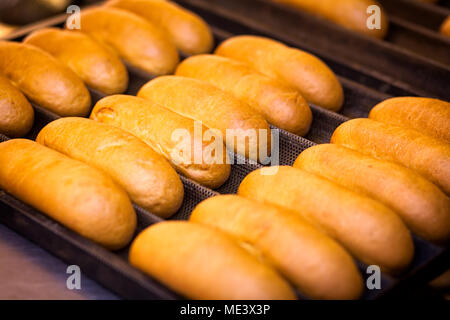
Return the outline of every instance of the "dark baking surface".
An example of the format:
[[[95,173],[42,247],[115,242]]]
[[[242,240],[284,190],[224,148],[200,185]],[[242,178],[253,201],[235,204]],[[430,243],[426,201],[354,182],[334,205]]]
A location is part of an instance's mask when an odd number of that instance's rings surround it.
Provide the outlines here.
[[[66,285],[67,278],[71,275],[66,273],[68,264],[55,257],[48,252],[38,246],[0,223],[0,299],[69,299],[74,300],[97,299],[118,299],[118,297],[83,274],[83,270],[81,270],[81,289],[69,290]]]

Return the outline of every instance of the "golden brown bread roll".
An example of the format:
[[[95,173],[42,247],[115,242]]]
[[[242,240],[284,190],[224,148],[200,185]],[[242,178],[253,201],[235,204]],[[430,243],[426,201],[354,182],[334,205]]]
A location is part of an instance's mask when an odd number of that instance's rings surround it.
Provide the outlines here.
[[[155,75],[159,75],[172,73],[179,61],[178,53],[175,46],[164,31],[150,23],[143,18],[125,10],[109,7],[102,7],[83,10],[81,14],[81,31],[89,34],[101,42],[111,47],[117,51],[120,57],[133,66]]]
[[[202,139],[203,135],[196,134],[196,130],[206,132],[206,128],[201,126],[197,129],[193,120],[184,117],[160,106],[148,100],[132,96],[116,95],[103,98],[96,104],[91,114],[90,118],[97,121],[119,127],[141,139],[156,151],[170,161],[177,171],[199,183],[211,188],[216,188],[223,184],[228,178],[230,173],[230,166],[226,161],[226,150],[223,143],[215,144],[206,137]],[[189,134],[188,147],[184,149],[182,143],[187,142],[175,134],[181,130]],[[216,160],[208,162],[209,148],[217,145],[217,152],[221,152],[223,157],[218,153],[214,155]],[[178,150],[187,151],[179,158]]]
[[[344,123],[335,130],[330,142],[337,144],[356,150],[364,154],[380,159],[392,161],[396,162],[416,171],[439,186],[445,193],[450,194],[450,145],[441,140],[426,136],[416,130],[405,128],[383,123],[369,119],[354,119]]]
[[[206,82],[191,78],[176,76],[165,76],[153,79],[142,87],[138,92],[138,96],[152,101],[181,115],[201,122],[209,128],[220,131],[227,147],[237,153],[245,156],[253,160],[259,159],[263,161],[270,155],[271,133],[269,125],[259,113],[243,102]],[[246,132],[250,138],[245,139]]]
[[[342,86],[333,71],[322,61],[318,58],[308,53],[298,49],[290,48],[279,42],[268,38],[253,36],[236,36],[225,41],[214,51],[218,55],[228,57],[245,63],[260,72],[285,84],[299,91],[307,101],[337,112],[343,106],[344,96]]]
[[[25,38],[24,42],[40,48],[54,56],[71,69],[89,86],[105,94],[123,93],[127,88],[128,84],[128,75],[125,67],[115,52],[103,46],[88,35],[80,32],[74,31],[63,30],[55,28],[43,28],[32,33]]]
[[[309,130],[312,120],[312,113],[308,105],[299,92],[280,83],[255,71],[248,66],[240,62],[224,57],[213,55],[198,55],[185,60],[177,67],[176,75],[194,78],[208,82],[224,91],[232,94],[263,115],[268,122],[280,128],[294,133],[300,135],[305,135]]]
[[[136,225],[136,215],[127,194],[106,174],[81,162],[74,160],[30,140],[20,139],[13,139],[0,144],[0,187],[17,198],[41,211],[62,224],[83,236],[109,249],[119,249],[126,245],[132,238]]]
[[[84,116],[88,114],[91,102],[90,94],[80,78],[68,68],[54,58],[49,54],[38,48],[27,44],[5,41],[0,41],[0,73],[7,78],[33,102],[61,116]]]
[[[228,236],[216,230],[194,223],[183,221],[169,221],[155,224],[141,232],[133,242],[130,250],[129,259],[131,264],[155,278],[175,291],[190,299],[225,300],[282,300],[295,299],[294,293],[288,284],[274,270],[240,247],[238,243]]]
[[[369,117],[374,120],[399,126],[414,129],[424,134],[441,139],[450,144],[450,103],[441,100],[429,98],[409,97],[398,97],[385,100],[374,107],[371,111]]]
[[[348,188],[353,191],[369,196],[383,203],[396,211],[411,230],[425,239],[437,242],[445,242],[450,240],[450,199],[435,185],[414,171],[389,161],[379,160],[344,147],[331,144],[321,144],[307,149],[300,154],[293,166],[317,175]]]
[[[211,51],[214,43],[213,37],[209,27],[203,19],[194,13],[183,8],[175,3],[169,1],[153,0],[111,0],[105,4],[130,11],[141,16],[159,27],[164,28],[180,51],[188,55],[206,53]]]
[[[289,5],[290,6],[307,12],[313,15],[318,16],[333,22],[351,30],[370,36],[377,38],[383,38],[387,35],[389,21],[386,13],[378,2],[373,0],[341,0],[337,1],[333,0],[272,0],[272,1]],[[378,6],[381,10],[380,15],[380,29],[369,29],[367,25],[368,18],[374,13],[367,13],[368,8],[374,5]]]
[[[131,199],[140,206],[159,216],[166,218],[175,213],[181,205],[183,200],[183,185],[176,172],[164,158],[139,139],[119,128],[82,118],[62,118],[50,123],[42,129],[36,139],[37,142],[75,159],[86,163],[103,171],[108,174],[127,191]]]
[[[250,173],[242,182],[238,191],[239,195],[261,202],[276,205],[296,212],[327,234],[338,241],[356,257],[366,264],[374,264],[391,273],[396,273],[405,269],[412,260],[414,249],[410,233],[401,220],[394,212],[377,201],[365,196],[360,195],[327,180],[299,169],[281,166],[275,174],[269,175],[262,175],[259,169]]]
[[[336,242],[319,231],[295,213],[271,206],[258,203],[236,195],[221,195],[206,199],[195,208],[190,217],[190,221],[200,223],[220,230],[234,237],[239,241],[250,244],[260,251],[263,259],[268,260],[269,264],[274,266],[285,278],[295,284],[302,293],[314,299],[356,299],[361,295],[363,287],[361,276],[351,256]]]
[[[0,133],[4,134],[10,137],[21,137],[27,134],[33,125],[34,119],[34,112],[32,107],[24,95],[5,78],[0,75]]]
[[[450,37],[450,16],[446,18],[442,24],[440,29],[440,33],[446,36]]]

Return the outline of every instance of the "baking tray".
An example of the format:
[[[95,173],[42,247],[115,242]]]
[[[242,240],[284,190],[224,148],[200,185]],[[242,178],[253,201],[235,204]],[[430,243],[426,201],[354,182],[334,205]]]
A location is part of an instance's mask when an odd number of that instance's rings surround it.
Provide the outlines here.
[[[124,298],[133,299],[176,299],[180,297],[156,281],[130,266],[127,261],[128,247],[117,252],[110,252],[71,231],[5,192],[0,190],[1,222],[32,240],[42,247],[68,263],[78,265],[85,274]],[[393,278],[387,275],[382,275],[382,290],[365,291],[363,299],[387,298],[401,295],[408,292],[408,289],[425,283],[448,268],[448,249],[430,244],[415,237],[416,253],[414,261],[409,271],[401,278]],[[311,131],[305,139],[279,129],[281,154],[280,159],[281,164],[291,165],[301,151],[318,143],[327,142],[331,134],[338,125],[349,118],[317,107],[311,106],[315,118]],[[230,178],[222,187],[215,191],[201,186],[183,177],[182,178],[185,189],[185,197],[181,209],[170,219],[187,219],[193,208],[204,199],[222,193],[235,193],[239,184],[248,173],[262,166],[239,157],[231,154],[236,160],[240,158],[242,164],[233,165]],[[36,120],[33,128],[27,137],[33,139],[41,128],[58,116],[35,105]],[[130,84],[127,93],[134,94],[141,85],[153,77],[146,73],[128,66],[130,74]],[[138,232],[148,226],[163,220],[156,216],[134,205],[138,218]],[[355,87],[347,94],[353,94],[353,101],[357,104],[359,97],[367,98],[366,93],[368,89],[356,83],[351,83]],[[216,41],[221,41],[231,34],[230,32],[213,26]],[[60,24],[65,18],[60,18],[38,24],[38,28],[45,26]],[[103,96],[91,90],[93,101]],[[360,269],[365,271],[365,266],[359,262]],[[8,138],[0,135],[0,142]],[[366,110],[358,107],[353,110]],[[13,40],[20,40],[20,35]],[[299,292],[299,297],[305,298]],[[375,95],[380,94],[374,90]]]
[[[341,75],[342,69],[355,71],[366,76],[370,80],[362,84],[372,87],[378,91],[398,95],[412,95],[426,96],[450,100],[450,67],[387,42],[372,38],[352,32],[332,23],[284,6],[264,0],[175,0],[180,4],[194,11],[200,12],[203,17],[210,16],[236,27],[240,27],[239,33],[257,33],[266,35],[315,54],[329,64],[335,72]],[[390,84],[386,89],[378,85],[383,84]],[[398,94],[399,89],[405,94]],[[396,93],[388,92],[394,89]]]
[[[437,33],[439,30],[442,23],[450,14],[449,7],[445,7],[445,3],[450,4],[450,1],[441,1],[437,4],[432,4],[414,0],[378,0],[388,13],[390,16],[394,16],[421,26],[426,28],[433,32]],[[444,6],[439,6],[440,3]]]

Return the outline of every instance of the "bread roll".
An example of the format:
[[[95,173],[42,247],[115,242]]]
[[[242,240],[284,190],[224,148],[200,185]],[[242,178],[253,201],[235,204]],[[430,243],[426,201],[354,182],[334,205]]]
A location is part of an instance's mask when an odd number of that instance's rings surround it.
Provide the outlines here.
[[[131,199],[140,206],[161,217],[166,218],[175,213],[181,205],[183,200],[183,185],[176,172],[165,159],[141,140],[119,128],[82,118],[62,118],[50,123],[42,129],[36,139],[37,142],[77,160],[82,161],[107,173],[120,185],[127,191]]]
[[[288,87],[278,82],[255,71],[248,66],[240,62],[227,58],[214,55],[198,55],[185,60],[177,67],[176,75],[194,78],[207,82],[233,95],[246,103],[261,114],[270,123],[280,128],[299,135],[305,135],[309,130],[312,120],[312,113],[308,105],[299,92]]]
[[[21,137],[27,134],[33,125],[34,119],[34,112],[32,107],[24,95],[5,78],[0,75],[0,133],[4,134],[10,137]]]
[[[201,122],[209,128],[219,130],[228,148],[255,161],[259,158],[262,162],[270,155],[271,133],[268,123],[259,113],[243,102],[208,83],[195,79],[177,76],[157,77],[143,86],[138,92],[138,96],[152,101],[181,115]]]
[[[136,216],[127,194],[106,174],[81,162],[74,160],[30,140],[20,139],[13,139],[0,144],[0,187],[20,200],[36,208],[62,224],[83,236],[109,249],[119,249],[123,247],[130,241],[136,226]]]
[[[378,265],[387,272],[397,273],[405,269],[412,260],[414,249],[410,233],[401,220],[394,212],[377,201],[365,196],[360,195],[320,177],[292,167],[278,167],[277,173],[270,175],[262,175],[259,169],[249,174],[242,182],[238,191],[239,195],[261,202],[280,206],[296,212],[327,234],[338,241],[356,257],[366,264]]]
[[[84,116],[88,114],[91,103],[90,94],[80,78],[68,68],[54,58],[49,54],[38,48],[27,44],[5,41],[0,41],[0,73],[6,77],[33,102],[61,116]]]
[[[442,35],[450,37],[450,16],[446,18],[442,24],[440,30],[440,32]]]
[[[317,175],[348,188],[353,191],[369,196],[383,203],[396,211],[411,230],[425,239],[437,242],[445,242],[450,240],[450,199],[435,185],[414,171],[389,161],[379,160],[344,147],[330,144],[322,144],[307,149],[300,154],[293,166]]]
[[[261,262],[242,248],[230,237],[216,230],[197,224],[184,221],[172,221],[157,223],[144,230],[134,241],[131,247],[129,257],[130,263],[134,266],[155,278],[175,291],[190,299],[223,300],[286,300],[295,299],[294,293],[287,283],[271,268]]]
[[[197,15],[185,9],[173,2],[157,0],[113,0],[106,3],[108,5],[127,10],[139,15],[154,24],[166,30],[179,50],[185,54],[192,55],[211,52],[214,42],[213,37],[209,27],[203,19]]]
[[[363,288],[362,279],[351,256],[338,244],[330,238],[326,236],[296,214],[285,210],[255,202],[236,195],[222,195],[209,198],[200,203],[191,214],[190,221],[200,223],[220,230],[234,237],[239,241],[253,245],[256,249],[261,251],[262,256],[272,265],[288,280],[295,284],[301,292],[315,299],[354,299],[360,296]]]
[[[398,97],[385,100],[377,105],[371,110],[369,118],[382,122],[408,128],[414,129],[424,134],[441,139],[450,144],[450,103],[441,100],[429,98],[409,97]]]
[[[389,21],[387,14],[383,9],[378,1],[370,0],[341,0],[337,1],[333,0],[272,0],[272,1],[288,5],[292,7],[305,11],[311,14],[328,20],[356,32],[377,38],[383,38],[387,35]],[[367,12],[369,7],[376,5],[381,9],[380,14],[380,28],[370,29],[368,27],[368,22],[372,22],[370,18],[374,13],[373,11]]]
[[[322,61],[318,58],[308,53],[298,49],[290,48],[279,42],[268,38],[253,36],[237,36],[228,39],[219,46],[215,52],[218,55],[238,60],[247,64],[258,71],[285,84],[299,91],[307,101],[333,111],[337,111],[343,106],[344,96],[342,86],[333,71]]]
[[[215,140],[204,137],[203,133],[208,129],[201,126],[197,128],[193,120],[184,117],[147,100],[137,97],[122,95],[116,95],[103,98],[96,104],[91,114],[90,118],[97,121],[119,127],[133,134],[145,142],[157,152],[170,161],[177,171],[197,182],[211,188],[216,188],[223,184],[228,178],[230,173],[230,166],[226,160],[226,149],[222,142],[215,143]],[[214,146],[217,147],[212,159],[208,158]],[[184,151],[182,155],[178,155],[180,151]],[[186,134],[187,140],[184,140],[184,134]],[[182,135],[178,136],[179,131]]]
[[[24,42],[38,47],[48,52],[74,71],[88,86],[105,94],[123,93],[128,88],[128,75],[125,67],[115,52],[103,46],[87,35],[80,32],[74,31],[63,30],[55,28],[46,28],[35,31],[25,38]]]
[[[81,14],[81,31],[89,34],[101,42],[111,47],[117,51],[120,57],[133,66],[155,75],[159,75],[172,73],[179,61],[178,53],[175,46],[170,40],[168,35],[161,29],[145,20],[145,19],[130,12],[115,8],[102,7],[83,10]]]
[[[337,144],[356,150],[364,154],[380,159],[392,161],[396,162],[416,171],[439,186],[445,193],[450,194],[450,145],[440,140],[426,136],[415,130],[391,125],[368,119],[354,119],[344,123],[336,129],[331,139],[331,142]]]

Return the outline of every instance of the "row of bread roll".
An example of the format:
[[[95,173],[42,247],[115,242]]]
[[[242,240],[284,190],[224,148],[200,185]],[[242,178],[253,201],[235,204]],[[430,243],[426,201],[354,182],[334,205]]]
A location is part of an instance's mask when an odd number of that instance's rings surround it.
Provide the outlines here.
[[[98,42],[88,35],[77,31],[72,31],[53,28],[45,28],[33,32],[24,39],[24,43],[35,46],[49,53],[73,71],[90,87],[104,94],[111,94],[122,93],[128,88],[128,74],[124,65],[116,53],[112,50]]]
[[[222,141],[216,141],[214,136],[207,136],[203,134],[207,131],[206,127],[200,124],[198,129],[193,120],[170,110],[152,101],[137,97],[124,95],[115,95],[101,99],[93,108],[90,118],[95,121],[119,127],[139,138],[170,162],[177,171],[197,182],[211,188],[216,188],[223,184],[228,178],[231,170],[226,158],[227,156],[226,149]],[[211,155],[215,157],[209,159]],[[178,137],[177,132],[181,133]]]
[[[395,211],[412,231],[423,238],[434,242],[443,243],[450,241],[450,200],[448,196],[450,188],[450,104],[436,99],[408,97],[388,99],[375,106],[370,113],[370,119],[356,119],[346,122],[336,129],[331,139],[332,144],[317,145],[302,152],[293,166],[325,178],[354,191],[371,197],[383,203]]]
[[[138,92],[138,96],[156,103],[182,116],[201,122],[210,129],[218,131],[229,149],[252,160],[264,162],[271,155],[271,131],[268,124],[261,114],[242,101],[212,85],[206,82],[190,78],[178,76],[165,76],[153,79],[143,86]]]
[[[168,217],[176,212],[181,206],[183,199],[183,185],[178,175],[168,162],[145,143],[138,138],[127,132],[116,127],[100,123],[85,118],[65,117],[54,121],[45,126],[38,134],[36,142],[55,150],[76,160],[81,161],[105,172],[126,191],[133,202],[145,209],[164,218]]]
[[[388,30],[389,20],[387,14],[378,1],[372,0],[342,0],[338,1],[332,0],[271,0],[274,2],[282,3],[311,14],[328,20],[350,30],[369,36],[377,38],[384,38],[386,35]],[[376,5],[380,9],[379,14],[380,24],[379,28],[369,29],[367,23],[370,16],[377,11],[367,11]]]
[[[295,293],[286,280],[269,265],[243,248],[241,244],[227,234],[197,223],[182,221],[159,222],[147,228],[138,235],[132,244],[129,255],[129,260],[132,265],[148,274],[178,293],[190,299],[215,300],[292,300],[296,298]]]

